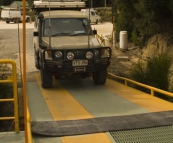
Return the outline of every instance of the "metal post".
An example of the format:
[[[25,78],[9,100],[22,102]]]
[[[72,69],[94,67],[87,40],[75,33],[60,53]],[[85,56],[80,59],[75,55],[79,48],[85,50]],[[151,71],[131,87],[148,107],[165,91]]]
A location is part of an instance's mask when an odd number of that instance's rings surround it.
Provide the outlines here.
[[[91,23],[90,16],[90,12],[91,4],[91,0],[89,0],[89,19]],[[88,48],[90,48],[90,36],[88,32]]]
[[[114,47],[115,49],[115,16],[113,16],[113,23],[112,21],[113,25],[112,38],[113,49]]]
[[[93,0],[91,0],[89,8],[93,8]]]
[[[155,90],[151,89],[151,95],[154,96],[154,91]]]
[[[27,99],[26,94],[26,22],[23,20],[23,92],[24,108],[24,121],[25,125],[24,123],[25,129],[25,143],[28,143],[27,127],[27,101],[26,97]],[[26,0],[23,0],[23,19],[24,19],[25,19],[26,15]]]
[[[51,48],[51,27],[50,14],[50,0],[49,1],[49,48]]]
[[[18,132],[19,132],[19,118],[18,103],[18,97],[17,92],[18,94],[17,89],[17,81],[16,74],[17,76],[16,69],[16,63],[14,62],[12,62],[13,67],[12,71],[13,70],[12,74],[13,72],[13,78],[12,76],[13,80],[13,94],[14,98],[13,96],[14,100],[14,110],[15,116],[14,114],[15,118],[15,131]]]
[[[114,0],[112,4],[112,16],[113,14],[112,21],[113,26],[112,37],[112,43],[113,41],[112,45],[113,43],[113,48],[115,48],[115,40],[116,42],[115,36],[115,32],[116,34],[115,29],[115,25],[116,11],[116,7],[115,0]]]

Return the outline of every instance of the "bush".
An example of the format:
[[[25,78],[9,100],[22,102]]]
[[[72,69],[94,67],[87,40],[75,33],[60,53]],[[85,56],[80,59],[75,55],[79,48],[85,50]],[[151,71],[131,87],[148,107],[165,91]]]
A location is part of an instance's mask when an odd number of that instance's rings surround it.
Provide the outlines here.
[[[162,54],[155,55],[152,57],[151,57],[146,61],[140,61],[131,68],[130,71],[129,77],[134,80],[151,86],[167,91],[169,91],[169,85],[170,87],[169,80],[170,75],[171,71],[171,67],[173,63],[173,58],[171,54],[165,53],[160,53]],[[163,95],[157,94],[155,95],[157,96],[161,96]]]
[[[156,34],[160,33],[164,33],[166,32],[170,34],[170,36],[173,36],[172,32],[173,28],[172,24],[173,22],[173,7],[172,9],[173,2],[171,1],[167,1],[159,0],[155,1],[149,0],[151,1],[145,0],[141,1],[133,0],[116,0],[117,10],[117,15],[116,17],[117,19],[115,23],[116,27],[116,38],[118,41],[118,35],[120,31],[128,31],[128,37],[129,41],[141,47],[145,46],[145,45],[149,38],[150,38]]]
[[[31,21],[35,21],[35,16],[34,12],[29,12],[31,11],[27,12],[27,14],[31,17]]]
[[[106,21],[112,22],[112,13],[111,9],[105,8],[98,8],[96,9],[98,13],[98,14],[101,18],[103,22]]]
[[[150,85],[151,85],[160,89],[162,89],[168,91],[169,89],[169,78],[170,70],[172,63],[173,59],[172,56],[166,53],[162,54],[160,54],[155,56],[147,61],[147,72],[149,73],[148,75],[148,79],[150,79]]]

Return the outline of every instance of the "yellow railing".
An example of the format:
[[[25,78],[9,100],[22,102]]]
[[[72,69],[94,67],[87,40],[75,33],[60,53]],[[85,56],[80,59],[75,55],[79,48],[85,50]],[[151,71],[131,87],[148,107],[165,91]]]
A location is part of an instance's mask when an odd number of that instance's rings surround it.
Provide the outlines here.
[[[0,83],[13,83],[13,98],[9,99],[0,99],[0,102],[14,102],[14,116],[12,117],[0,117],[0,120],[14,120],[15,126],[15,132],[19,132],[19,121],[18,106],[18,102],[17,87],[17,79],[16,75],[17,77],[16,70],[16,63],[12,60],[8,59],[6,60],[0,60],[0,64],[11,64],[12,66],[12,76],[5,80],[0,80]]]
[[[122,77],[114,75],[110,73],[108,73],[108,77],[110,77],[124,81],[124,83],[127,87],[128,85],[128,83],[132,83],[145,88],[150,89],[151,93],[149,93],[153,96],[154,96],[154,92],[157,92],[163,94],[167,96],[173,97],[173,93],[168,92],[154,87],[143,84],[129,79]]]
[[[32,143],[33,142],[32,139],[31,126],[31,119],[28,107],[27,108],[27,131],[26,129],[27,137],[27,143]]]
[[[10,78],[9,76],[7,80],[0,80],[0,83],[13,83],[13,98],[9,99],[0,99],[0,102],[14,102],[14,116],[12,117],[0,117],[0,120],[14,120],[15,124],[15,132],[19,132],[19,120],[18,107],[18,103],[17,86],[17,79],[16,75],[17,77],[16,70],[16,63],[12,60],[8,60],[8,59],[6,60],[0,60],[0,64],[11,64],[12,66],[12,75]],[[26,131],[25,129],[26,135],[27,140],[26,142],[28,143],[32,143],[32,139],[31,126],[31,119],[29,111],[27,106],[26,109],[27,107],[27,123],[25,123],[27,127]]]
[[[105,39],[101,34],[101,36],[97,34],[96,33],[96,37],[99,41],[101,45],[105,46]]]

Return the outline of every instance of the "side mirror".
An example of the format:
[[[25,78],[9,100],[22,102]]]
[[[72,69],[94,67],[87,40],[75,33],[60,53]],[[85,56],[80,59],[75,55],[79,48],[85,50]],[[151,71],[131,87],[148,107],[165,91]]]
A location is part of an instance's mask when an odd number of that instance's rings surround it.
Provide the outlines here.
[[[38,32],[34,31],[33,34],[33,36],[38,36],[40,34]]]
[[[93,34],[96,35],[97,34],[97,30],[93,30]]]
[[[44,19],[44,15],[43,14],[39,14],[38,17],[38,19],[43,20]]]
[[[42,49],[47,49],[47,46],[43,45],[44,44],[39,44],[39,47]]]

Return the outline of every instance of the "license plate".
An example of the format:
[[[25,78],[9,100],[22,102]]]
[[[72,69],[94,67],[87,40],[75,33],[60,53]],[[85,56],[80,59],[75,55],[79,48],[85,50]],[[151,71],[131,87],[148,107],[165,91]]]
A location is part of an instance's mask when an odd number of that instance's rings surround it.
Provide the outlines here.
[[[72,61],[72,66],[84,66],[88,65],[88,60],[78,60],[76,61]]]

